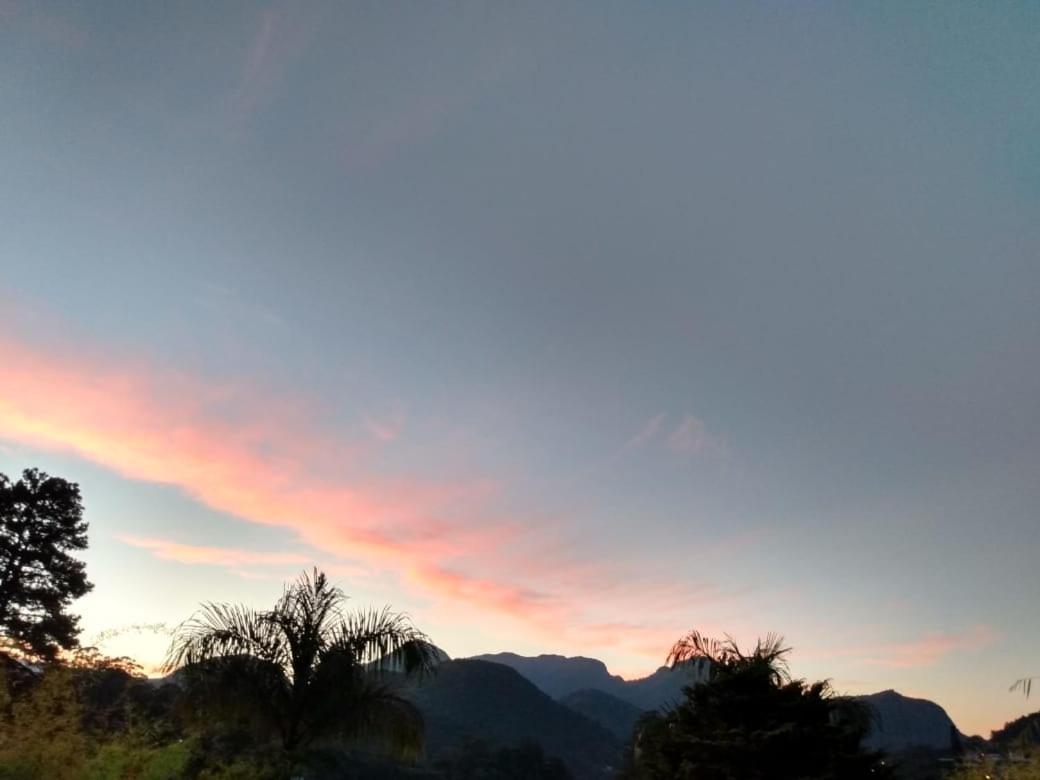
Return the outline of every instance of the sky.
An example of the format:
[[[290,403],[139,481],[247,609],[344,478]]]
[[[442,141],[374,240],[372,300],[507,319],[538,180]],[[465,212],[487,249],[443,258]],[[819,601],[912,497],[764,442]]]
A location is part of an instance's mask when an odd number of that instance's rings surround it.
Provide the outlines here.
[[[329,3],[65,4],[0,1],[0,473],[35,467],[80,483],[91,532],[86,566],[96,589],[77,603],[87,641],[155,667],[173,627],[205,600],[271,604],[285,581],[314,564],[327,570],[359,606],[393,604],[454,657],[501,650],[593,656],[630,678],[661,666],[672,642],[690,628],[747,642],[772,630],[788,638],[793,672],[854,694],[892,688],[941,703],[964,732],[984,733],[1037,706],[1007,690],[1014,678],[1040,672],[1040,539],[1040,5],[1032,3]]]

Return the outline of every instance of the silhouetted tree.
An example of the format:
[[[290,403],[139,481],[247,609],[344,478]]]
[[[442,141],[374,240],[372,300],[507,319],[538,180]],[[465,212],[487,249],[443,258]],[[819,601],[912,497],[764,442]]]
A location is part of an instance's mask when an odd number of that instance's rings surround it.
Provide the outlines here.
[[[77,646],[78,618],[66,612],[70,603],[90,591],[92,587],[86,577],[84,563],[72,557],[69,552],[87,549],[87,523],[84,518],[78,485],[29,468],[17,482],[11,482],[6,475],[0,474],[0,634],[20,649],[48,660],[54,659],[59,650]]]
[[[295,751],[319,740],[368,738],[404,753],[417,753],[422,739],[422,719],[417,709],[397,693],[396,682],[401,676],[431,672],[437,660],[436,648],[405,617],[387,610],[344,612],[344,594],[328,582],[326,575],[316,569],[288,586],[271,611],[257,611],[240,605],[208,604],[177,630],[165,665],[185,682],[192,705],[203,714],[238,725],[259,737],[276,737],[286,751]]]
[[[732,640],[716,641],[692,632],[675,644],[668,658],[670,665],[696,665],[707,670],[706,681],[684,688],[684,699],[673,711],[649,715],[639,724],[630,751],[628,776],[635,778],[702,780],[851,780],[891,776],[877,753],[865,751],[859,747],[870,726],[870,712],[858,702],[832,695],[827,682],[808,683],[791,679],[786,666],[787,649],[780,638],[772,635],[758,642],[753,651],[745,655]]]

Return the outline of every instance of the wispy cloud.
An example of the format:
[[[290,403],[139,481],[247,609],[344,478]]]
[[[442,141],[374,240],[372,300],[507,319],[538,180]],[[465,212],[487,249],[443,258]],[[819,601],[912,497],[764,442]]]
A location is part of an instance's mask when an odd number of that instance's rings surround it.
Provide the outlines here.
[[[255,113],[274,98],[283,82],[290,64],[304,53],[320,23],[315,8],[303,6],[290,6],[283,3],[264,8],[257,16],[249,46],[242,61],[242,76],[240,84],[232,102],[234,129],[238,133],[244,130]]]
[[[690,415],[686,415],[679,424],[667,437],[667,446],[674,451],[686,454],[702,452],[710,446],[713,440],[708,436],[705,426],[700,420]]]
[[[20,32],[36,40],[55,48],[76,50],[84,47],[90,40],[89,30],[74,19],[72,14],[57,13],[51,8],[44,5],[27,3],[19,3],[12,0],[0,1],[0,24],[17,26]]]
[[[150,551],[156,558],[190,564],[200,564],[224,567],[241,576],[257,576],[245,567],[258,566],[298,566],[308,564],[311,559],[300,554],[286,553],[260,552],[236,548],[190,545],[167,540],[131,535],[118,535],[118,539],[127,545]]]
[[[370,435],[381,442],[388,443],[395,441],[400,437],[404,430],[406,419],[406,413],[403,407],[399,405],[395,405],[383,411],[377,412],[364,412],[361,416],[363,426]]]
[[[1002,635],[990,625],[974,625],[961,630],[931,631],[914,638],[896,641],[871,642],[861,631],[853,632],[854,636],[846,637],[843,643],[825,650],[811,651],[804,655],[819,660],[844,659],[869,666],[896,669],[924,668],[934,666],[959,653],[975,653],[998,644]],[[879,625],[878,631],[885,630]],[[854,638],[854,643],[847,643]]]
[[[537,59],[530,52],[516,46],[514,41],[507,38],[503,40],[485,41],[473,55],[472,65],[457,77],[419,91],[401,90],[386,96],[386,100],[373,121],[363,123],[348,123],[344,128],[342,156],[344,166],[351,171],[378,166],[400,151],[439,134],[456,116],[463,115],[485,95],[496,90],[501,82],[515,73],[537,66]]]
[[[663,424],[666,418],[666,414],[660,413],[648,419],[634,435],[629,440],[624,447],[625,450],[639,448],[645,445],[653,439],[657,435]]]
[[[912,668],[933,666],[952,654],[960,652],[978,652],[994,645],[999,641],[1000,635],[994,628],[984,625],[976,625],[964,631],[955,633],[933,632],[914,640],[881,645],[863,659],[867,664],[891,668]]]
[[[728,457],[728,448],[723,438],[710,433],[702,420],[690,414],[684,414],[674,426],[668,426],[668,414],[660,413],[645,421],[619,451],[617,455],[655,445],[666,449],[676,454],[685,456],[710,454],[724,458]]]

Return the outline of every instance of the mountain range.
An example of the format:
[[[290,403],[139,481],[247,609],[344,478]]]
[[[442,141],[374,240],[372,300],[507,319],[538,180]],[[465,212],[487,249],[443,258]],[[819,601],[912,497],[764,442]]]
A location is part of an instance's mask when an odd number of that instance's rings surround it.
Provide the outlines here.
[[[638,721],[646,712],[671,706],[681,698],[683,687],[697,681],[692,672],[663,667],[643,679],[625,680],[613,674],[597,659],[556,655],[522,656],[508,652],[443,662],[437,675],[410,690],[409,696],[422,712],[427,724],[427,753],[431,760],[448,756],[467,744],[478,743],[505,748],[531,742],[540,745],[547,755],[559,757],[578,780],[609,777],[620,761],[624,747]],[[946,752],[956,739],[964,739],[944,710],[932,701],[911,698],[890,690],[856,698],[871,706],[876,719],[866,744],[893,753],[912,749]]]
[[[609,694],[644,711],[673,706],[682,698],[682,688],[697,680],[689,670],[661,667],[648,677],[628,681],[616,675],[611,675],[601,660],[583,657],[568,657],[557,655],[522,656],[512,653],[505,652],[475,656],[475,659],[506,665],[514,669],[556,700],[578,691],[593,690]]]

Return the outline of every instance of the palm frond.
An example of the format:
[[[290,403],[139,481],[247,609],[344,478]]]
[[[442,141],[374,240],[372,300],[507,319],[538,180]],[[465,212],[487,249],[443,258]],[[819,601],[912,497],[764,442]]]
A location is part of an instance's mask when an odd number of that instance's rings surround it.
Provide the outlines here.
[[[422,675],[432,671],[437,661],[437,653],[427,636],[414,627],[407,615],[384,608],[377,610],[359,610],[346,614],[331,633],[330,648],[347,650],[352,656],[356,664],[377,672],[392,671]]]
[[[699,662],[716,663],[725,662],[735,655],[740,656],[735,644],[728,636],[725,640],[707,637],[695,630],[692,630],[674,644],[669,653],[666,662],[673,667],[692,662]]]
[[[322,629],[341,620],[341,605],[347,598],[341,589],[331,584],[324,573],[315,568],[310,574],[304,573],[286,587],[273,612],[293,620],[297,625],[312,627],[320,633]]]
[[[163,669],[167,673],[183,667],[227,656],[251,655],[283,667],[287,657],[284,636],[278,627],[270,620],[269,615],[240,605],[208,603],[176,629]]]
[[[1026,677],[1015,681],[1009,689],[1010,692],[1014,692],[1021,689],[1026,698],[1030,698],[1032,682],[1035,680],[1040,680],[1040,677],[1035,676],[1033,677]]]
[[[287,674],[293,679],[306,682],[319,658],[327,646],[331,629],[342,620],[341,604],[346,598],[341,590],[330,583],[324,573],[315,568],[311,573],[304,573],[286,587],[271,613],[270,618],[281,630],[285,638],[288,650]]]
[[[690,666],[699,674],[704,673],[713,675],[723,670],[754,665],[781,684],[790,679],[786,658],[789,648],[785,646],[782,636],[772,633],[758,640],[751,653],[745,653],[731,636],[727,635],[721,640],[704,636],[694,629],[676,642],[669,653],[666,661],[671,667]]]
[[[766,665],[770,668],[777,682],[787,682],[790,678],[787,655],[790,651],[790,647],[785,646],[784,638],[779,634],[771,632],[763,639],[759,639],[751,656],[753,660]]]

